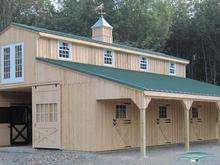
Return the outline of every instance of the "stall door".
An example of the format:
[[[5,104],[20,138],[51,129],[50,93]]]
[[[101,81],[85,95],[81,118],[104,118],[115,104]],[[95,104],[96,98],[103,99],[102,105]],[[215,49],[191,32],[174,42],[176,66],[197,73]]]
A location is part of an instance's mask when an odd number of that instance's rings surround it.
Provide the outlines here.
[[[34,110],[33,119],[34,123],[33,127],[34,141],[33,146],[36,148],[50,148],[59,149],[61,148],[60,121],[60,86],[58,85],[48,85],[46,86],[39,86],[33,87],[33,104]]]
[[[31,141],[31,109],[27,107],[10,107],[11,114],[10,133],[10,137],[11,145],[20,145],[29,144]]]
[[[157,111],[158,112],[157,116],[158,118],[156,119],[158,135],[158,144],[161,145],[166,144],[170,144],[172,141],[172,112],[170,108],[168,107],[170,106],[159,106],[159,107]]]
[[[113,148],[117,149],[122,148],[127,148],[131,147],[131,126],[131,105],[129,104],[119,104],[115,106],[113,122]]]
[[[202,140],[201,132],[202,130],[201,131],[202,127],[202,113],[201,109],[193,107],[192,109],[191,107],[190,120],[190,135],[191,141],[197,141]]]

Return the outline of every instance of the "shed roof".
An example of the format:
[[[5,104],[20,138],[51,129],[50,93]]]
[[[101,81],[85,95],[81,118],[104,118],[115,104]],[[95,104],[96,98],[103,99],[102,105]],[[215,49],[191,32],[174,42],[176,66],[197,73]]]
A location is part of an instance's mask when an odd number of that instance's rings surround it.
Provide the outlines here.
[[[23,24],[13,23],[10,25],[20,28],[30,30],[36,32],[40,32],[49,34],[56,35],[69,38],[81,40],[94,43],[100,44],[108,46],[112,46],[113,47],[125,49],[138,52],[151,54],[155,55],[159,57],[163,57],[170,58],[182,61],[188,63],[189,61],[185,59],[168,55],[163,53],[152,51],[151,50],[138,48],[125,45],[113,43],[109,43],[97,40],[94,40],[90,38],[66,33],[50,30],[43,28],[36,27],[32,26],[25,25]]]
[[[184,78],[178,77],[159,74],[144,72],[127,70],[115,68],[86,64],[77,63],[66,61],[57,60],[42,58],[37,58],[37,60],[60,67],[79,72],[84,73],[108,80],[128,86],[139,90],[148,91],[166,92],[171,93],[191,94],[195,95],[216,96],[220,96],[220,87],[215,85],[210,84],[194,80],[188,78]]]
[[[103,27],[107,27],[113,29],[113,27],[105,20],[103,16],[101,16],[98,20],[91,28],[93,29],[94,28]]]

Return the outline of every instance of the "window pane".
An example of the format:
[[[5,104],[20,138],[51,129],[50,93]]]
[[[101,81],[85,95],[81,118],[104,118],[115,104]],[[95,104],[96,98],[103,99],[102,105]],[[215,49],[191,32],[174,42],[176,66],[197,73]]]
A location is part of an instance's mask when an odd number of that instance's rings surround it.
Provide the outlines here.
[[[147,57],[140,57],[140,69],[145,70],[149,69],[148,68],[148,61]]]
[[[198,118],[198,109],[196,108],[192,108],[192,118]]]
[[[104,63],[107,64],[112,65],[113,63],[113,52],[109,50],[105,50],[104,53]]]
[[[57,110],[57,104],[55,103],[51,103],[47,104],[37,104],[36,107],[36,121],[39,122],[56,122],[58,121]]]
[[[175,75],[176,73],[176,63],[174,62],[170,62],[169,67],[169,72],[171,75]]]
[[[127,116],[126,111],[126,105],[116,105],[116,119],[126,118],[127,117],[126,114]]]
[[[11,52],[10,47],[7,48],[4,48],[3,53],[4,53],[3,56],[4,60],[3,58],[4,62],[4,68],[3,66],[4,73],[4,77],[3,75],[4,79],[10,79],[10,64],[11,66],[10,57],[10,50]]]
[[[15,46],[15,77],[17,78],[22,77],[22,64],[23,66],[22,61],[22,45],[17,45],[19,46]]]
[[[159,118],[167,118],[167,107],[165,106],[159,106]]]
[[[65,42],[59,42],[59,57],[69,59],[70,57],[70,44]]]

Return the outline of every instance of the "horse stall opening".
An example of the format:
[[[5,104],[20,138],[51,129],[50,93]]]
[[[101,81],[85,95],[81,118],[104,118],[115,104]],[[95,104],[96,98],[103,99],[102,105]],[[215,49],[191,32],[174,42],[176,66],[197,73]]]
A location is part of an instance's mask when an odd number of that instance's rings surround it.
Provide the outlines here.
[[[32,117],[31,96],[31,90],[26,89],[24,90],[20,90],[16,91],[16,90],[1,91],[0,94],[0,142],[0,146],[19,145],[28,145],[32,143]]]

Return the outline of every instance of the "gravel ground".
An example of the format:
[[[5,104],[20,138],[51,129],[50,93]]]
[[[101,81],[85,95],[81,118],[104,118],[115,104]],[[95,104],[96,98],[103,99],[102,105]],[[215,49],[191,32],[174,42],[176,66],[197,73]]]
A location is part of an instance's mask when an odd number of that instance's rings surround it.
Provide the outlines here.
[[[178,165],[188,165],[193,164],[200,165],[220,165],[220,146],[215,143],[211,143],[209,144],[198,144],[191,147],[191,151],[197,151],[206,152],[212,155],[211,157],[202,160],[196,163],[191,163],[189,159],[180,159],[181,155],[185,152],[183,146],[178,146],[166,148],[162,148],[152,149],[148,150],[146,158],[141,157],[138,150],[128,151],[124,151],[112,153],[93,153],[77,152],[73,152],[50,150],[36,150],[29,147],[10,147],[0,148],[0,165]]]

